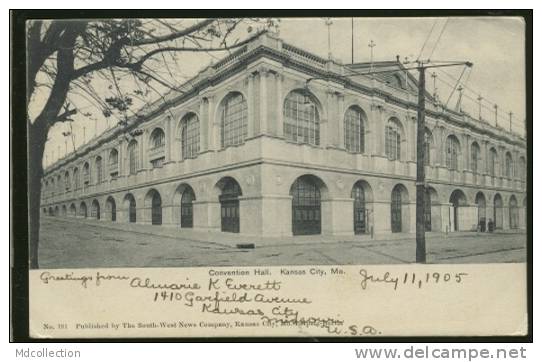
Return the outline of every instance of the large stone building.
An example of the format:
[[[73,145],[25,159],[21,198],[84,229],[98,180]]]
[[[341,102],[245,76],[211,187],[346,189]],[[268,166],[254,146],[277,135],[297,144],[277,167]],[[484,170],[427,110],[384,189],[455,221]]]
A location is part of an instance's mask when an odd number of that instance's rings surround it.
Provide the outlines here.
[[[286,43],[270,34],[264,33],[222,60],[206,68],[174,93],[144,109],[126,125],[112,128],[47,168],[43,180],[41,205],[44,214],[65,217],[92,218],[107,222],[152,224],[206,231],[238,232],[242,234],[279,237],[306,234],[345,235],[415,231],[415,203],[417,82],[399,61],[381,62],[371,65],[380,72],[372,76],[360,74],[369,70],[368,63],[342,65],[336,61],[324,59]],[[523,138],[467,114],[444,108],[428,93],[426,124],[426,228],[433,231],[482,230],[491,222],[497,229],[525,228],[526,184],[526,144]]]

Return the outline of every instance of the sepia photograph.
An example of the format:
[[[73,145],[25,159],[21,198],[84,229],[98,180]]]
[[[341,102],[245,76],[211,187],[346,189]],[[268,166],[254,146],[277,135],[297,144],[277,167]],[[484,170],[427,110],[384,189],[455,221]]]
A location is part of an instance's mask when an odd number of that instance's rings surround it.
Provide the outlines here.
[[[292,337],[497,336],[526,336],[529,328],[530,179],[532,118],[529,106],[528,30],[524,16],[488,15],[393,16],[361,17],[182,17],[38,18],[25,20],[26,58],[26,70],[28,189],[29,334],[33,338]]]
[[[30,94],[29,114],[34,121],[29,127],[30,147],[31,265],[46,268],[230,266],[235,265],[384,264],[416,262],[417,240],[424,238],[423,259],[430,263],[481,263],[526,262],[526,149],[524,23],[520,18],[493,17],[469,18],[422,18],[117,19],[113,20],[28,21]],[[74,50],[67,64],[41,54],[46,41],[68,41],[54,35],[60,28],[74,32],[70,40]]]

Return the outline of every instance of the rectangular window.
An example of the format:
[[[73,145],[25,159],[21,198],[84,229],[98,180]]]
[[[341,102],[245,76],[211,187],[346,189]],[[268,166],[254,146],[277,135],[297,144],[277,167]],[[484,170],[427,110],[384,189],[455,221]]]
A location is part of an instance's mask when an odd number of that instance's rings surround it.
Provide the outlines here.
[[[162,157],[151,161],[152,168],[159,168],[163,167],[163,164],[165,159],[166,158]]]

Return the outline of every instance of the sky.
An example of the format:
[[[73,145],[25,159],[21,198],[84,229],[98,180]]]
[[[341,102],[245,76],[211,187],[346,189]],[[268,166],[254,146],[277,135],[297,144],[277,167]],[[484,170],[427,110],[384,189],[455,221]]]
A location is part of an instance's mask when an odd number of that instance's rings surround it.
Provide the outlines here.
[[[498,18],[482,17],[454,18],[354,18],[354,62],[369,62],[371,58],[368,43],[373,40],[373,61],[395,60],[398,54],[401,60],[430,59],[436,61],[471,61],[475,66],[463,74],[462,83],[465,89],[461,108],[474,116],[478,117],[478,94],[484,98],[482,116],[494,125],[495,119],[493,105],[498,104],[499,126],[509,128],[509,112],[513,113],[512,130],[523,135],[525,114],[525,52],[524,23],[520,18],[502,17]],[[346,64],[351,62],[352,42],[352,18],[331,18],[331,25],[327,26],[325,18],[281,18],[278,37],[289,43],[325,58],[329,56]],[[76,148],[93,137],[114,125],[115,120],[96,117],[96,121],[89,120],[81,115],[76,115],[71,125]],[[67,144],[62,132],[70,130],[65,123],[51,128],[45,150],[44,167],[72,151],[74,146],[71,139]],[[436,82],[437,92],[441,100],[446,101],[464,68],[460,66],[430,70],[427,76],[427,90],[433,92],[432,71],[437,74]],[[200,53],[179,55],[183,76],[190,77],[216,59]],[[455,108],[458,92],[454,92],[447,106]],[[107,92],[104,87],[104,99]],[[328,30],[330,42],[328,46]],[[412,74],[417,77],[417,71]]]

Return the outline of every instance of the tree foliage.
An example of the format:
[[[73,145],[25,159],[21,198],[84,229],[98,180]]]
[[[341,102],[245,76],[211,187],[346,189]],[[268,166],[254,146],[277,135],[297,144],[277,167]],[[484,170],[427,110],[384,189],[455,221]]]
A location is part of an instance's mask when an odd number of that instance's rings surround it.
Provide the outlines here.
[[[181,92],[179,87],[186,79],[185,64],[180,59],[183,54],[204,53],[212,58],[240,47],[249,42],[255,33],[279,27],[276,19],[242,18],[225,19],[121,19],[95,20],[31,20],[27,26],[27,120],[29,147],[30,231],[30,267],[38,268],[39,213],[43,154],[49,131],[55,124],[73,121],[77,116],[100,120],[113,118],[121,125],[125,125],[129,116],[135,115],[137,109],[164,97],[165,92]]]

